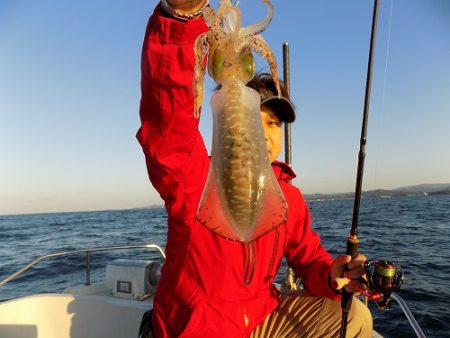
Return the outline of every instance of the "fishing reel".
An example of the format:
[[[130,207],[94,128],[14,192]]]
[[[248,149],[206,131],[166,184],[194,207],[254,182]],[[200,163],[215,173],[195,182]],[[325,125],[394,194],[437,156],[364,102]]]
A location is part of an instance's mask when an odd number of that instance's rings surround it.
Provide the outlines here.
[[[404,274],[402,269],[393,262],[386,260],[379,260],[375,261],[369,261],[365,263],[365,267],[367,278],[367,284],[369,291],[361,292],[366,296],[377,304],[378,309],[382,311],[389,309],[392,301],[391,294],[394,292],[399,290],[404,280]]]

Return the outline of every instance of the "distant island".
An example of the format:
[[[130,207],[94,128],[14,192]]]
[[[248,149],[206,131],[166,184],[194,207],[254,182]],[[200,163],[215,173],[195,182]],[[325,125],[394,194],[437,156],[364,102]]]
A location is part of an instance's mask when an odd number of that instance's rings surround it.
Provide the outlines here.
[[[450,194],[450,184],[420,184],[422,185],[417,185],[397,188],[392,190],[380,189],[365,191],[362,192],[361,198],[387,198],[403,196],[412,196],[435,195],[443,195]],[[305,194],[304,196],[306,200],[311,201],[321,201],[341,199],[354,199],[354,192],[348,192],[346,193],[342,193],[322,194],[318,193],[312,194]]]

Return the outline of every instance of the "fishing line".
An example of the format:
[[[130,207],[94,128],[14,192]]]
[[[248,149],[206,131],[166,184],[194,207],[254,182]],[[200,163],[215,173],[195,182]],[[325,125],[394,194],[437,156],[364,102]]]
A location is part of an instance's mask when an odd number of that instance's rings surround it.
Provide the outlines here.
[[[380,115],[381,125],[380,130],[384,130],[385,121],[384,117],[385,111],[385,101],[387,82],[387,73],[389,61],[389,54],[391,37],[392,27],[393,5],[393,0],[391,0],[390,5],[390,10],[388,28],[388,34],[385,61],[383,79],[382,95],[381,104]],[[377,146],[375,159],[376,159],[375,165],[374,180],[374,186],[377,186],[377,176],[379,165],[379,159],[380,149],[385,147],[381,147],[381,142],[376,142]]]

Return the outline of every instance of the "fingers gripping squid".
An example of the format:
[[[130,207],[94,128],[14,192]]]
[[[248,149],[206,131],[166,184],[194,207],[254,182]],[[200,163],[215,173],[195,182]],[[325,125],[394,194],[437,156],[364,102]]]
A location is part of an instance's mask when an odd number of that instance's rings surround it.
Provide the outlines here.
[[[280,91],[276,61],[273,53],[263,38],[259,35],[271,21],[273,8],[269,0],[261,0],[268,6],[268,14],[262,22],[245,28],[240,28],[241,12],[228,0],[221,0],[217,13],[210,7],[205,8],[203,14],[209,30],[198,37],[195,43],[196,67],[193,87],[195,100],[194,115],[198,117],[203,94],[203,80],[206,66],[204,59],[208,56],[207,68],[210,75],[221,87],[213,96],[211,102],[213,113],[213,137],[211,155],[211,164],[197,214],[198,220],[212,230],[226,238],[243,242],[249,242],[278,226],[287,218],[287,204],[270,165],[265,136],[260,114],[260,94],[245,84],[254,77],[255,62],[252,53],[253,49],[268,61],[279,95]]]

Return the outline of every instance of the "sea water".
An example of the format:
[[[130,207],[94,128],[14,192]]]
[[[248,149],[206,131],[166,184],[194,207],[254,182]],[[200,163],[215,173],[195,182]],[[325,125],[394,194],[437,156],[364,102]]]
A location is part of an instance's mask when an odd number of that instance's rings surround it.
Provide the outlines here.
[[[450,337],[450,195],[402,197],[380,199],[362,199],[359,222],[360,251],[370,259],[389,259],[401,266],[405,273],[405,281],[398,294],[405,300],[422,329],[428,337]],[[0,281],[38,257],[51,253],[88,248],[139,244],[150,242],[165,245],[167,215],[163,208],[111,211],[0,216]],[[67,287],[82,285],[85,281],[85,257],[81,255],[45,260],[29,270],[19,278],[0,288],[0,300],[36,293],[61,291]],[[351,221],[353,200],[335,200],[331,201],[312,201],[308,203],[311,211],[314,229],[320,234],[323,244],[334,256],[344,252]],[[393,303],[392,308],[385,312],[379,312],[374,305],[370,305],[374,318],[374,325],[377,331],[386,337],[415,337],[398,304]],[[159,254],[141,249],[91,254],[91,279],[93,283],[103,280],[106,262],[116,258],[157,259]],[[281,282],[284,276],[283,265],[276,281]]]

